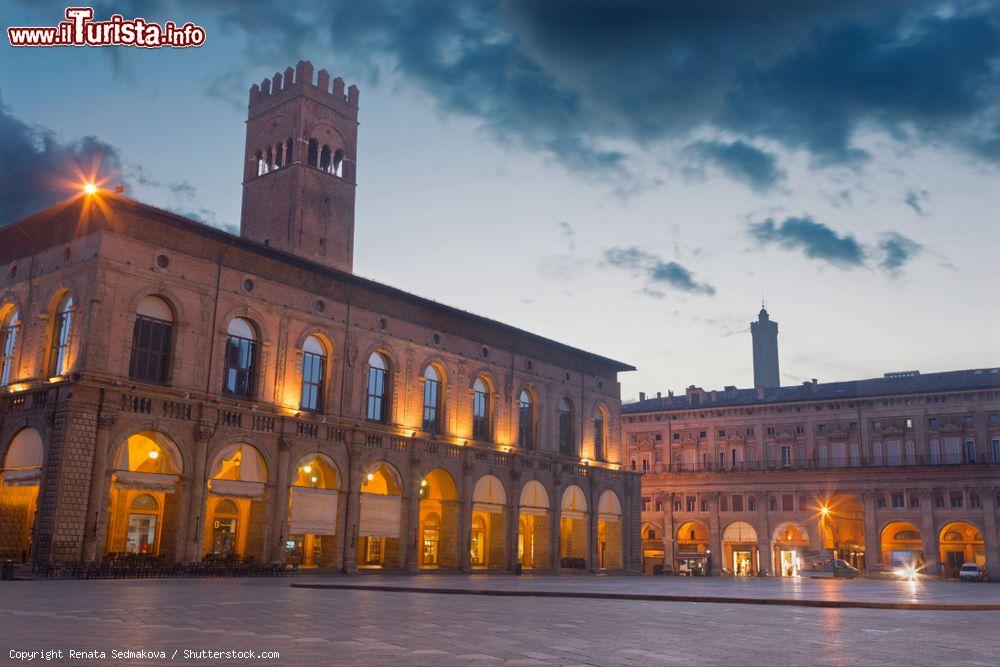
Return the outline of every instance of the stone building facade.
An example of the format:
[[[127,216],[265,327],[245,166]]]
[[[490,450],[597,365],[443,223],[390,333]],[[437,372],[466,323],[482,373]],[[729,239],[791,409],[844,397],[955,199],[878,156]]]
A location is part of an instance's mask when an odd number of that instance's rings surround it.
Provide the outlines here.
[[[301,63],[252,90],[241,237],[108,192],[83,195],[0,229],[0,470],[0,558],[89,561],[109,554],[146,553],[177,561],[240,557],[346,569],[504,571],[517,564],[534,569],[638,570],[641,564],[639,476],[622,469],[617,373],[633,368],[352,274],[357,89]]]
[[[926,575],[954,577],[962,563],[976,562],[994,578],[1000,577],[1000,541],[998,529],[1000,498],[1000,368],[926,374],[897,372],[877,379],[786,387],[708,391],[692,386],[682,395],[659,396],[623,406],[622,426],[629,468],[642,473],[644,566],[647,572],[658,566],[670,571],[788,575],[837,557],[868,573],[889,572],[914,566]]]

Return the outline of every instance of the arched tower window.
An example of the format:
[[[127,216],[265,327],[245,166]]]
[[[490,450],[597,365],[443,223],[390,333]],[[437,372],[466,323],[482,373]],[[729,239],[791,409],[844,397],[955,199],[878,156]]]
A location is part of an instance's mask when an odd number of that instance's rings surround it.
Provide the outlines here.
[[[558,424],[559,450],[561,454],[568,455],[575,455],[576,451],[574,439],[573,426],[573,412],[572,407],[568,400],[564,398],[559,401],[558,408]]]
[[[258,177],[266,173],[267,169],[264,155],[262,151],[258,150],[255,155],[256,165],[256,171]]]
[[[291,165],[293,161],[293,147],[294,143],[292,138],[289,137],[285,143],[285,165]]]
[[[594,408],[593,414],[594,456],[597,461],[604,461],[606,458],[606,428],[604,414],[600,406]]]
[[[328,145],[324,145],[321,150],[320,155],[319,168],[323,171],[329,172],[331,164],[331,150]]]
[[[368,362],[368,369],[366,393],[366,420],[386,424],[388,416],[388,397],[386,378],[388,366],[384,357],[376,352],[371,355]]]
[[[48,373],[50,377],[60,376],[68,372],[68,354],[72,331],[75,308],[73,297],[67,294],[61,298],[56,306],[51,337]]]
[[[319,168],[319,145],[317,139],[310,139],[308,143],[308,148],[307,161],[310,166]]]
[[[241,398],[250,399],[254,394],[258,360],[258,348],[257,335],[253,325],[249,321],[242,318],[234,318],[230,323],[227,329],[227,336],[226,353],[223,386],[223,393]]]
[[[315,336],[309,336],[303,345],[302,366],[302,380],[300,400],[300,408],[305,411],[318,412],[323,411],[323,399],[325,392],[325,381],[326,349],[322,342]]]
[[[334,152],[331,172],[339,177],[343,177],[343,168],[344,154],[341,149],[338,149]]]
[[[130,378],[138,381],[162,384],[169,383],[170,367],[170,358],[172,347],[173,314],[168,305],[160,298],[148,295],[141,300],[138,307],[134,326],[130,367]]]
[[[0,320],[0,386],[4,386],[10,383],[13,374],[14,364],[14,354],[18,329],[20,323],[17,309],[11,308]]]
[[[473,387],[473,402],[472,406],[473,420],[473,438],[477,440],[486,441],[490,440],[490,425],[489,414],[490,410],[489,389],[484,379],[480,377],[475,380]]]
[[[534,408],[532,398],[528,391],[522,390],[519,396],[518,403],[518,445],[523,448],[531,450],[534,446]]]
[[[279,143],[275,145],[274,158],[274,169],[278,169],[284,166],[284,148],[283,144]]]
[[[423,410],[422,427],[425,432],[438,433],[441,429],[442,386],[440,373],[435,366],[429,364],[423,372]]]

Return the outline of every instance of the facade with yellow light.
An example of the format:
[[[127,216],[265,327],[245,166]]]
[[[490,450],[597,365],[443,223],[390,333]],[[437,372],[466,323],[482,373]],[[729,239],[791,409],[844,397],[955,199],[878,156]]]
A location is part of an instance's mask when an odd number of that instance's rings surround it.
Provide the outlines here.
[[[633,367],[353,275],[352,268],[358,91],[303,62],[251,90],[242,221],[240,237],[84,184],[79,196],[0,230],[0,470],[0,560],[91,560],[109,556],[174,560],[249,559],[353,570],[638,570],[640,563],[639,477],[622,469],[617,374]]]
[[[644,571],[653,573],[797,576],[835,567],[841,575],[956,577],[963,563],[975,563],[994,580],[1000,575],[1000,369],[985,369],[927,374],[908,373],[855,382],[807,383],[801,386],[705,391],[692,386],[683,394],[646,398],[622,407],[622,432],[628,468],[642,474],[643,504],[642,542]]]

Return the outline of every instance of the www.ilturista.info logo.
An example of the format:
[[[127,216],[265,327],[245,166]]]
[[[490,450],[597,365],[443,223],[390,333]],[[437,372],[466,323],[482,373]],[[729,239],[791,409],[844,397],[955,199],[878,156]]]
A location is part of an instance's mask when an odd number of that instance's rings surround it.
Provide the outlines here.
[[[157,48],[168,47],[175,48],[198,47],[205,43],[206,35],[204,28],[190,22],[179,26],[171,20],[161,25],[141,18],[125,19],[121,14],[113,14],[108,21],[93,21],[94,11],[92,7],[70,7],[65,10],[66,21],[61,21],[55,27],[8,27],[7,31],[10,44],[16,47],[93,46],[131,46],[145,48]]]

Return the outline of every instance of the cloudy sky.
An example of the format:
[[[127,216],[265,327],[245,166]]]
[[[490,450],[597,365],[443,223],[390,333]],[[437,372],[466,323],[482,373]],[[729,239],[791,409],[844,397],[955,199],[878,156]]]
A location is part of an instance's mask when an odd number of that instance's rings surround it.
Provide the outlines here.
[[[782,382],[850,379],[909,369],[928,371],[997,365],[1000,330],[996,267],[1000,259],[1000,5],[990,2],[743,0],[470,1],[274,3],[98,2],[97,13],[204,25],[208,42],[198,50],[18,49],[0,45],[0,225],[66,197],[54,177],[101,154],[103,167],[136,198],[230,229],[237,227],[248,86],[304,58],[362,88],[355,267],[358,273],[639,366],[639,372],[622,375],[624,399],[659,390],[753,384],[748,324],[764,300],[779,324]],[[7,5],[2,25],[55,25],[66,5],[35,0]]]

